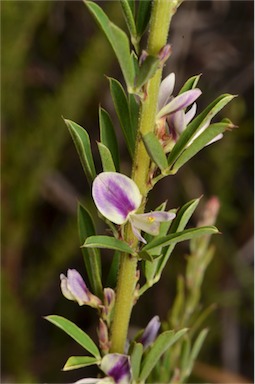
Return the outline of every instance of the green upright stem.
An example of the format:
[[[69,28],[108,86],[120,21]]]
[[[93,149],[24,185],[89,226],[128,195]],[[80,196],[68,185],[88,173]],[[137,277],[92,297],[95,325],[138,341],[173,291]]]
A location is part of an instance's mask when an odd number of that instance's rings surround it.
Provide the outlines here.
[[[111,333],[111,352],[119,353],[123,353],[127,337],[128,328],[132,309],[134,302],[135,287],[137,282],[137,259],[127,254],[123,254],[122,257],[118,278],[115,309]],[[154,131],[157,108],[157,102],[159,89],[162,73],[162,68],[160,68],[148,83],[146,100],[141,104],[139,126],[132,172],[132,178],[136,183],[144,199],[144,203],[140,210],[142,212],[144,208],[146,197],[149,189],[148,178],[150,163],[150,159],[144,146],[142,141],[141,136],[149,132]],[[157,55],[162,47],[164,47],[167,41],[168,32],[171,19],[174,14],[179,3],[179,0],[154,0],[151,19],[150,30],[148,41],[148,48],[147,50],[149,55]],[[137,240],[133,235],[131,227],[127,224],[126,233],[126,240],[133,243],[133,247],[137,245]]]

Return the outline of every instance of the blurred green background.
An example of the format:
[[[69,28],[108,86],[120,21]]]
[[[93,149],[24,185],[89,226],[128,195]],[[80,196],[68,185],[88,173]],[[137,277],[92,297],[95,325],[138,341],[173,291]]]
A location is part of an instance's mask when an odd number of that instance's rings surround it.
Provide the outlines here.
[[[128,156],[114,111],[105,74],[121,79],[121,73],[108,43],[81,1],[1,1],[2,83],[2,332],[2,383],[70,382],[91,374],[89,369],[65,373],[61,370],[67,358],[74,354],[82,354],[81,348],[59,330],[44,320],[43,316],[50,314],[66,316],[92,335],[96,334],[95,313],[87,307],[80,307],[62,297],[59,286],[59,275],[69,268],[76,268],[85,276],[76,223],[77,199],[91,207],[90,192],[72,141],[62,120],[62,116],[75,121],[85,127],[90,134],[98,172],[101,167],[95,141],[99,139],[98,126],[98,103],[111,113],[118,130],[123,173],[129,172],[130,165]],[[169,208],[180,206],[192,198],[204,197],[194,217],[194,225],[206,200],[213,195],[219,196],[221,207],[217,225],[223,235],[212,238],[216,248],[215,257],[206,274],[202,295],[203,306],[218,303],[217,309],[206,322],[211,330],[199,358],[202,362],[242,376],[252,381],[253,367],[253,1],[187,1],[181,6],[173,20],[169,38],[173,52],[164,71],[165,75],[172,71],[176,73],[175,95],[186,79],[194,74],[203,73],[200,84],[203,94],[198,103],[200,110],[220,94],[227,92],[240,95],[223,112],[222,117],[228,116],[239,128],[225,134],[224,139],[202,151],[176,175],[160,182],[150,196],[151,208],[167,199]],[[160,283],[143,296],[133,312],[132,325],[142,327],[157,313],[163,321],[174,299],[177,275],[184,272],[188,243],[177,247]],[[112,19],[123,27],[120,5],[114,1],[99,2]],[[103,262],[105,271],[109,267],[110,255],[106,254]],[[198,373],[197,382],[206,380]]]

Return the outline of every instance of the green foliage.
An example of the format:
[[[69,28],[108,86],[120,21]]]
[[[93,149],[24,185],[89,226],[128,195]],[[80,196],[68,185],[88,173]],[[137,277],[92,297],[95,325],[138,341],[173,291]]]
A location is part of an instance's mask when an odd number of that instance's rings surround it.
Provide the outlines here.
[[[82,127],[75,123],[69,120],[64,120],[67,125],[70,133],[72,137],[78,153],[80,158],[81,163],[83,167],[87,180],[91,182],[96,176],[96,172],[93,159],[90,142],[89,136],[85,129],[82,128]]]
[[[111,249],[122,252],[127,253],[132,255],[136,253],[135,252],[132,248],[130,248],[126,242],[117,239],[113,237],[105,236],[91,236],[86,239],[86,240],[82,247],[91,248],[100,248]]]
[[[60,316],[55,315],[51,315],[46,317],[47,320],[55,325],[61,329],[66,333],[72,338],[86,350],[94,356],[97,361],[100,361],[101,359],[100,353],[97,347],[91,338],[75,324],[67,319]]]
[[[102,285],[101,276],[102,272],[101,263],[101,256],[99,250],[95,248],[89,249],[91,248],[85,248],[83,247],[81,248],[86,269],[90,283],[94,293],[99,296],[103,295],[102,294]],[[79,238],[82,245],[88,237],[95,235],[95,229],[93,221],[88,211],[80,204],[78,204],[78,224]]]
[[[119,82],[113,78],[109,78],[111,94],[115,108],[122,130],[129,152],[131,157],[133,157],[135,149],[135,144],[137,125],[137,120],[135,124],[131,114],[132,112],[130,106],[129,101],[123,88]]]
[[[85,1],[85,3],[92,14],[104,32],[116,55],[121,68],[128,88],[132,88],[134,83],[135,71],[133,61],[130,52],[129,40],[126,34],[121,29],[111,22],[107,16],[104,12],[98,5],[94,3],[89,1]]]

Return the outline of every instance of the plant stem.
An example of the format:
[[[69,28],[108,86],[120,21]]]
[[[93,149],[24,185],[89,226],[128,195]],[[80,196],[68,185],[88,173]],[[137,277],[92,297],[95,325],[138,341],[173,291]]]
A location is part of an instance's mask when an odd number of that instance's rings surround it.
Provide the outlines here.
[[[131,256],[123,253],[118,278],[115,309],[111,333],[111,352],[120,353],[124,352],[130,318],[134,300],[135,287],[137,282],[137,258]],[[132,178],[138,186],[143,197],[143,204],[139,211],[144,211],[145,202],[147,194],[150,188],[148,181],[148,177],[150,165],[150,159],[144,146],[141,137],[148,132],[154,131],[157,108],[157,102],[159,89],[162,73],[162,68],[159,68],[155,75],[149,81],[147,85],[147,93],[146,98],[141,105],[139,126],[136,143],[136,148],[132,171]],[[165,46],[167,39],[169,27],[171,19],[174,14],[179,3],[179,0],[154,0],[151,17],[150,32],[148,40],[148,54],[157,56],[161,48]],[[137,245],[137,240],[134,236],[131,227],[127,224],[126,231],[126,241],[133,243],[133,247]]]

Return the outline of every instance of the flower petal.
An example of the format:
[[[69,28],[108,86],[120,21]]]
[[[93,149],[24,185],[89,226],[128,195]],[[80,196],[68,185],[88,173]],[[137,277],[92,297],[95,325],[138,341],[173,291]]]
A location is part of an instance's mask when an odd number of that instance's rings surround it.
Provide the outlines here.
[[[111,221],[116,224],[123,224],[125,223],[130,212],[132,212],[138,209],[142,201],[142,197],[138,188],[134,181],[122,174],[114,172],[102,172],[94,180],[92,188],[92,195],[96,205],[101,214]]]
[[[160,226],[160,222],[163,222],[172,220],[175,216],[175,214],[173,213],[162,211],[156,211],[152,212],[143,214],[134,214],[130,215],[130,220],[134,227],[155,236],[156,235],[158,235]]]
[[[66,278],[65,275],[61,274],[60,276],[61,282],[61,289],[63,294],[67,299],[77,301],[79,305],[82,305],[88,302],[89,302],[89,291],[83,279],[79,273],[79,272],[74,269],[68,269],[67,276]]]
[[[144,348],[145,349],[154,341],[156,337],[161,324],[159,320],[159,316],[154,316],[150,321],[146,327],[139,341],[140,342],[143,344]]]
[[[162,81],[159,89],[158,102],[158,111],[159,111],[164,107],[168,100],[171,95],[172,95],[175,83],[175,74],[173,73],[171,73]]]
[[[80,306],[86,304],[96,308],[102,304],[100,299],[96,296],[91,293],[87,287],[82,277],[77,270],[73,269],[68,269],[67,273],[67,277],[63,274],[60,275],[61,283],[61,289],[63,294],[66,298],[70,300],[77,301]]]
[[[191,90],[184,92],[172,99],[172,101],[165,106],[158,112],[157,116],[157,120],[164,116],[182,109],[184,109],[193,103],[201,94],[202,93],[200,89],[196,88]]]
[[[131,369],[130,358],[129,356],[115,353],[116,354],[109,354],[103,357],[100,368],[104,371],[103,372],[114,379],[115,383],[120,384],[125,384],[130,383],[131,379]]]

